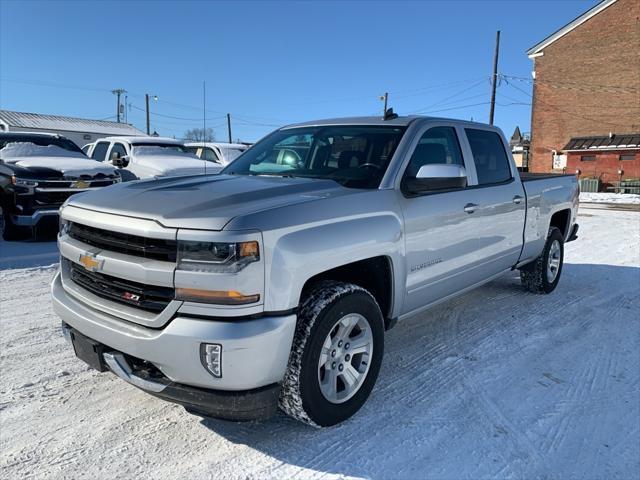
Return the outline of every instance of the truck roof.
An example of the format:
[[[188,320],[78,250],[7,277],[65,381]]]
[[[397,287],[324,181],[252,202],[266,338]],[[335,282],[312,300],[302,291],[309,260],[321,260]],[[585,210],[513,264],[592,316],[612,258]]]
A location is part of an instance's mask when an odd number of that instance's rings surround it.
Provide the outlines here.
[[[112,136],[99,139],[99,141],[117,141],[124,142],[128,143],[132,145],[141,144],[152,143],[156,144],[179,145],[184,145],[184,143],[178,140],[171,138],[166,137],[144,136]]]
[[[199,141],[197,142],[189,142],[185,143],[185,146],[195,146],[199,147],[204,146],[211,146],[225,148],[247,149],[250,146],[243,144],[234,143],[216,142],[205,142]]]
[[[41,132],[14,131],[6,131],[4,132],[0,132],[0,138],[19,137],[29,138],[27,137],[35,138],[49,137],[58,138],[64,138],[60,135],[55,133]]]
[[[488,128],[489,124],[464,120],[438,117],[433,117],[417,115],[407,115],[385,120],[382,116],[373,116],[351,117],[324,119],[317,120],[288,125],[282,128],[284,129],[313,126],[334,125],[367,125],[394,126],[403,127],[420,120],[439,120],[469,125],[481,125]]]

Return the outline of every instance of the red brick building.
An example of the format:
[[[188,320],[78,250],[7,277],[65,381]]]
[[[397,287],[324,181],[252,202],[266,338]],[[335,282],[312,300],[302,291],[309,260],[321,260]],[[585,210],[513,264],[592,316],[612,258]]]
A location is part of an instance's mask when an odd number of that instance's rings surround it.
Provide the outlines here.
[[[611,183],[620,179],[619,171],[623,171],[623,179],[640,177],[640,94],[640,0],[604,0],[531,48],[526,54],[534,61],[530,159],[529,170],[535,172],[565,171],[570,172],[580,171],[581,175],[599,177],[603,183]]]

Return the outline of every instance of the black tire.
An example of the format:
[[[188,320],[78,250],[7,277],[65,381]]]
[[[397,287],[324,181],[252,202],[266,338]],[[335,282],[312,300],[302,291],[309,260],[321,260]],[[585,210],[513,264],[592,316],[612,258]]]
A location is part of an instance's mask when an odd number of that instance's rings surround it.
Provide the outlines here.
[[[12,220],[6,209],[2,209],[2,219],[0,223],[0,227],[2,228],[2,238],[6,241],[14,241],[23,240],[29,237],[29,232],[26,228],[19,226],[15,225]]]
[[[291,417],[313,426],[324,427],[334,425],[347,419],[353,415],[364,405],[374,386],[380,369],[384,351],[384,323],[382,314],[374,297],[366,290],[356,285],[332,281],[322,281],[311,287],[304,297],[299,310],[297,326],[287,371],[283,383],[279,403],[280,408]],[[351,398],[341,403],[333,403],[326,399],[320,388],[319,371],[318,365],[324,341],[334,328],[337,321],[350,313],[357,313],[366,319],[372,335],[372,351],[368,370],[358,389]]]
[[[561,276],[564,256],[564,239],[562,234],[559,229],[555,227],[551,227],[542,253],[535,261],[525,266],[520,269],[520,278],[523,285],[529,292],[540,294],[547,294],[552,292],[557,286]],[[547,268],[549,261],[550,250],[555,241],[559,243],[559,265],[554,279],[550,281],[547,275]]]

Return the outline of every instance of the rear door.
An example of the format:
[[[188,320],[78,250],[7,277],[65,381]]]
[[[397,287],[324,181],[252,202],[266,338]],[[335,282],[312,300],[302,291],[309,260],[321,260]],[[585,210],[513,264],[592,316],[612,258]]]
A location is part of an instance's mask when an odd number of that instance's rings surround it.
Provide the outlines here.
[[[477,184],[474,188],[474,193],[476,209],[473,215],[476,220],[475,233],[478,244],[477,253],[481,261],[476,277],[480,281],[507,269],[517,263],[522,247],[526,205],[525,194],[514,164],[509,158],[503,138],[496,130],[479,127],[465,128],[465,141],[473,159],[477,177]]]

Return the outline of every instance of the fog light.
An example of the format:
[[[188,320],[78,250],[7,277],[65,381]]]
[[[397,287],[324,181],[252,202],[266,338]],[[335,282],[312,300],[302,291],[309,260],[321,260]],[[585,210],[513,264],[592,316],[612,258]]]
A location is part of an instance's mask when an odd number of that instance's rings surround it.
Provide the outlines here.
[[[203,365],[215,378],[222,378],[221,364],[222,360],[222,346],[219,344],[206,344],[202,343],[200,350],[201,361]]]

